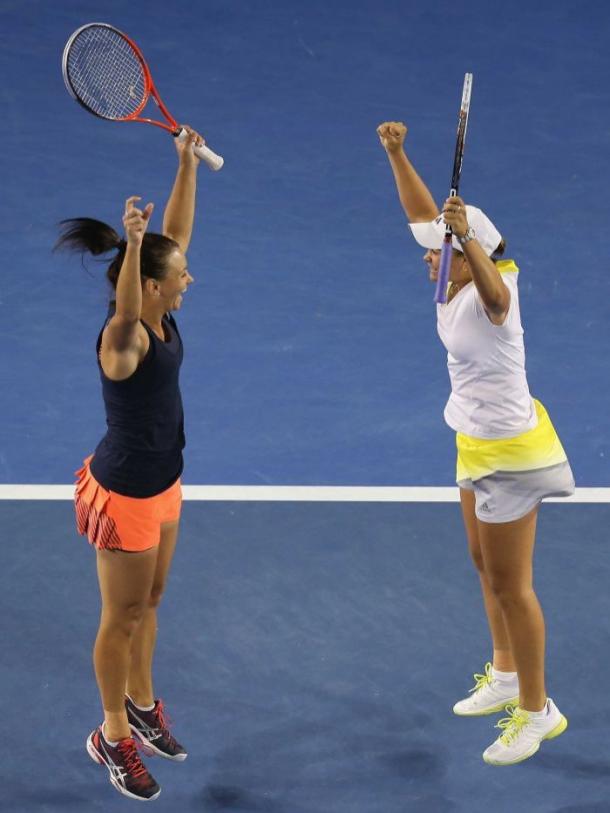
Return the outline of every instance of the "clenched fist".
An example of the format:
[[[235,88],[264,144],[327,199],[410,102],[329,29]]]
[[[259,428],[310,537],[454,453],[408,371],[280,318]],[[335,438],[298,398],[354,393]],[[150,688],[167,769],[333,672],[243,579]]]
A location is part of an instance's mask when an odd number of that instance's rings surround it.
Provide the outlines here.
[[[388,153],[396,152],[402,149],[407,132],[407,127],[401,122],[386,122],[379,125],[377,131],[382,145]]]

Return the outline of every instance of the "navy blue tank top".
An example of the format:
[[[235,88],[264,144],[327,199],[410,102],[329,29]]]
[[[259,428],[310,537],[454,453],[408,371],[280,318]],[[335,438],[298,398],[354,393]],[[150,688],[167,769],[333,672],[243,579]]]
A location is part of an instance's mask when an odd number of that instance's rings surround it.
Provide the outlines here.
[[[149,350],[130,378],[115,382],[104,375],[99,359],[103,328],[97,340],[97,355],[106,414],[107,432],[98,445],[90,465],[93,476],[104,488],[126,496],[142,498],[153,496],[169,488],[181,474],[183,467],[182,451],[185,445],[183,411],[179,382],[179,372],[183,357],[183,344],[172,315],[166,314],[162,320],[166,341],[162,341],[143,321],[142,323],[149,336]],[[108,318],[114,314],[114,305],[110,306]]]

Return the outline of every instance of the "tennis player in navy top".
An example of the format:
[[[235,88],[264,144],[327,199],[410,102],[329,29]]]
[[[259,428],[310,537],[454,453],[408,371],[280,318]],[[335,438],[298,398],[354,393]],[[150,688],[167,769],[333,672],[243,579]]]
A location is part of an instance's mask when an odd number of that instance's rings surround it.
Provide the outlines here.
[[[123,219],[125,238],[103,223],[85,217],[63,221],[58,246],[97,254],[115,252],[106,273],[115,292],[96,346],[108,430],[78,473],[75,497],[77,528],[95,548],[102,605],[100,624],[94,648],[94,664],[105,720],[87,737],[87,750],[92,759],[108,768],[111,783],[122,795],[148,801],[158,797],[161,789],[140,758],[135,743],[142,744],[144,752],[180,762],[188,755],[170,732],[161,699],[156,698],[151,674],[157,629],[157,608],[164,590],[177,540],[182,499],[180,481],[183,464],[182,451],[185,443],[179,372],[183,354],[182,340],[171,312],[178,310],[193,278],[188,271],[186,256],[193,228],[198,160],[193,147],[204,143],[200,135],[189,128],[185,142],[175,141],[178,157],[177,175],[164,213],[162,235],[148,231],[154,204],[139,208],[136,195],[126,200]]]

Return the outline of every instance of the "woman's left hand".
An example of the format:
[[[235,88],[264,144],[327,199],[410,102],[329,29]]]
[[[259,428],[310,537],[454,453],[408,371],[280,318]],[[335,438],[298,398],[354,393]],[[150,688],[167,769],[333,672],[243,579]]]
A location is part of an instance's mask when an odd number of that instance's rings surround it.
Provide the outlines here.
[[[469,227],[466,215],[466,210],[464,201],[459,196],[446,198],[443,208],[443,218],[446,224],[450,226],[453,232],[456,237],[465,237]]]
[[[198,166],[200,160],[194,151],[194,147],[204,145],[205,141],[200,134],[187,125],[183,125],[183,129],[187,131],[187,137],[183,140],[175,139],[175,144],[179,157],[180,162],[186,165]]]

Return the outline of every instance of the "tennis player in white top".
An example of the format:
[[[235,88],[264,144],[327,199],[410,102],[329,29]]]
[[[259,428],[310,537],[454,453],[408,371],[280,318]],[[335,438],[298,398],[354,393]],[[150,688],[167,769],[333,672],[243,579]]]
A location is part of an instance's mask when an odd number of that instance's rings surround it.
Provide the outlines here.
[[[506,245],[497,229],[484,213],[455,196],[446,200],[441,214],[431,194],[404,152],[405,124],[387,121],[376,130],[389,159],[401,203],[416,241],[426,249],[424,257],[432,281],[436,282],[446,223],[452,227],[452,257],[447,303],[437,306],[438,333],[447,350],[451,392],[444,414],[447,424],[456,431],[457,457],[457,481],[470,552],[479,576],[493,644],[493,656],[468,696],[454,705],[454,713],[465,716],[486,715],[507,709],[508,716],[497,724],[502,733],[483,753],[485,762],[495,765],[515,764],[535,754],[543,740],[555,738],[567,728],[567,721],[546,693],[544,668],[545,628],[542,611],[533,587],[532,563],[539,503],[547,496],[569,496],[574,490],[573,476],[563,448],[544,407],[530,395],[525,369],[525,356],[517,286],[519,270],[512,260],[501,260]]]

